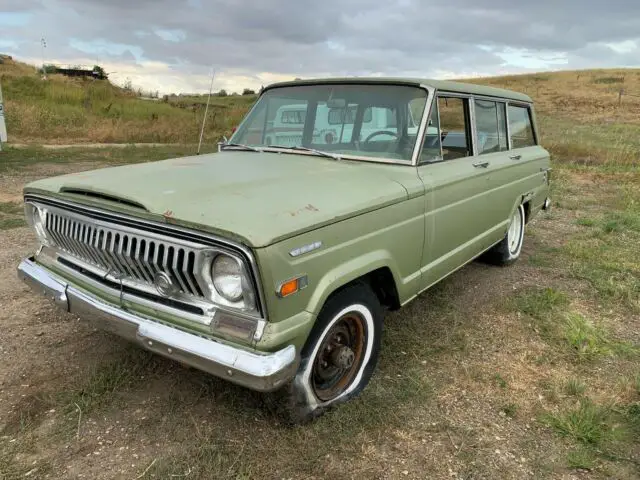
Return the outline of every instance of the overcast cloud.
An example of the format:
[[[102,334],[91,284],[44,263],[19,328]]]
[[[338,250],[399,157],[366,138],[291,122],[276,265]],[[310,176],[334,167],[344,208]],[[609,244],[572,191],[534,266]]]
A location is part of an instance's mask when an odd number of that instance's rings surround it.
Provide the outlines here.
[[[619,66],[640,66],[640,0],[532,0],[452,0],[440,1],[390,0],[382,2],[359,0],[265,0],[252,2],[231,0],[0,0],[0,51],[34,64],[42,62],[41,36],[45,38],[44,60],[48,63],[103,65],[117,83],[129,80],[148,90],[193,92],[206,90],[212,65],[217,72],[216,87],[237,91],[295,77],[359,75],[380,75],[434,77],[454,77],[531,71]]]

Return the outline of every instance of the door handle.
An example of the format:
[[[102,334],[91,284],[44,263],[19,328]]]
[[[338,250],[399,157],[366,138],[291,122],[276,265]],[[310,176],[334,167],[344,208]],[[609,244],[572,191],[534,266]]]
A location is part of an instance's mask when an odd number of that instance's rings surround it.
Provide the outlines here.
[[[473,163],[472,165],[477,168],[486,168],[489,166],[489,162],[488,161],[486,162],[481,162]]]
[[[512,155],[508,157],[512,160],[520,160],[522,157],[522,155],[518,154],[514,155]]]

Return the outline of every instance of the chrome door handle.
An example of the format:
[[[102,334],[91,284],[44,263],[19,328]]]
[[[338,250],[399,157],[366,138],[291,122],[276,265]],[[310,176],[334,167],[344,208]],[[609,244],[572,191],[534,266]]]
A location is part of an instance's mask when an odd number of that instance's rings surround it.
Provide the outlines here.
[[[514,155],[512,155],[508,157],[512,160],[520,160],[522,157],[522,155],[518,154]]]
[[[489,166],[489,162],[476,162],[478,163],[473,163],[472,165],[477,168],[486,168]]]

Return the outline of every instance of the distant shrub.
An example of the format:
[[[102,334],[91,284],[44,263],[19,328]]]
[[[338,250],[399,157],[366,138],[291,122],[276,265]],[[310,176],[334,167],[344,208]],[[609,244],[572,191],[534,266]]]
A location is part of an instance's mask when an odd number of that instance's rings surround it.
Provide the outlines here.
[[[600,84],[610,84],[623,83],[624,81],[624,77],[619,77],[609,76],[607,77],[603,77],[597,78],[593,80],[593,83]]]
[[[255,95],[255,91],[251,89],[245,88],[242,93],[242,95]]]
[[[225,89],[221,89],[217,94],[217,96],[221,97],[225,97],[229,95]]]
[[[531,81],[532,80],[536,82],[541,82],[548,81],[550,80],[550,76],[544,75],[535,75],[531,77]]]

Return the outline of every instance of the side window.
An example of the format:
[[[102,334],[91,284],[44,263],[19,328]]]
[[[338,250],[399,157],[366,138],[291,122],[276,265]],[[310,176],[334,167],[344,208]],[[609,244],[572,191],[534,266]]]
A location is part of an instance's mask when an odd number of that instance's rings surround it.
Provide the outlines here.
[[[347,124],[353,124],[355,121],[358,105],[349,105],[348,109],[344,108],[330,108],[328,116],[328,123],[331,125],[335,125],[344,123]],[[363,123],[370,123],[372,118],[371,109],[367,108],[364,112],[363,117]]]
[[[281,117],[281,122],[284,124],[304,124],[304,116],[307,111],[293,110],[283,110]]]
[[[491,101],[479,100],[474,100],[476,125],[478,154],[483,154],[504,151],[508,150],[507,132],[506,123],[506,107],[504,103]]]
[[[532,125],[530,112],[529,108],[517,106],[509,105],[508,109],[509,127],[512,145],[512,148],[521,148],[535,145],[536,144]]]
[[[472,145],[469,126],[468,99],[441,96],[437,98],[437,113],[433,107],[431,113],[421,156],[421,161],[449,160],[471,156]],[[440,158],[440,147],[442,152],[442,158]]]

